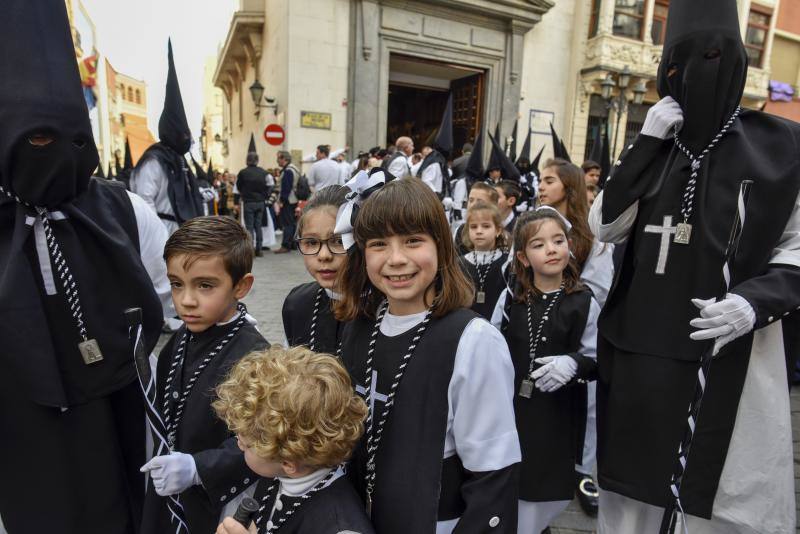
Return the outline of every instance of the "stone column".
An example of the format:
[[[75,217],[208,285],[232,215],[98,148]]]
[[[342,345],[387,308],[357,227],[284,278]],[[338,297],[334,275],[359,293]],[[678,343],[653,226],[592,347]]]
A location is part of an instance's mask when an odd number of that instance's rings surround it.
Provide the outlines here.
[[[351,35],[354,35],[350,71],[351,80],[348,101],[348,131],[347,142],[352,151],[351,157],[360,151],[375,146],[376,140],[381,139],[381,132],[378,132],[379,118],[380,88],[380,75],[379,30],[380,7],[377,3],[367,0],[358,0],[352,4],[355,11],[351,17]]]

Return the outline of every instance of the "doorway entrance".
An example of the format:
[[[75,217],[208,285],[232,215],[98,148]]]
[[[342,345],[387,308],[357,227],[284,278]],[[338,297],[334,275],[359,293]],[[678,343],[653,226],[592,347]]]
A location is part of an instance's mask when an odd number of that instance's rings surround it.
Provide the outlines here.
[[[454,148],[452,158],[458,157],[465,142],[473,142],[481,125],[484,102],[484,70],[471,67],[401,55],[391,54],[390,59],[390,71],[386,144],[393,144],[399,136],[406,135],[413,139],[417,152],[424,146],[432,144],[446,106],[449,93],[453,93],[453,128]]]

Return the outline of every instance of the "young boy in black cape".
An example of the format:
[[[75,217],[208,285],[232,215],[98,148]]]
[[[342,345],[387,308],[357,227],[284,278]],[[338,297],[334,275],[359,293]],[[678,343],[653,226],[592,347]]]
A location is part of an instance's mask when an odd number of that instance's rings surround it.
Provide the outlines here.
[[[247,353],[265,348],[268,344],[256,329],[243,304],[239,302],[250,290],[254,279],[251,273],[254,251],[247,232],[235,220],[225,217],[198,217],[183,224],[168,240],[164,252],[176,310],[185,324],[175,334],[160,353],[157,369],[157,408],[165,424],[171,452],[151,459],[140,469],[150,475],[141,530],[146,534],[161,534],[173,531],[165,497],[179,495],[190,532],[213,532],[225,504],[245,487],[240,481],[256,477],[248,468],[227,427],[213,415],[210,405],[214,398],[211,393],[233,365]]]
[[[248,465],[261,477],[255,485],[254,496],[261,506],[251,525],[242,525],[227,517],[217,528],[217,534],[244,534],[248,532],[292,534],[373,534],[374,530],[367,517],[362,502],[344,473],[342,463],[347,460],[363,432],[367,408],[365,403],[353,390],[349,376],[339,361],[330,355],[315,353],[303,346],[288,349],[274,347],[268,351],[252,353],[240,361],[217,390],[219,398],[214,404],[215,410],[236,434]]]

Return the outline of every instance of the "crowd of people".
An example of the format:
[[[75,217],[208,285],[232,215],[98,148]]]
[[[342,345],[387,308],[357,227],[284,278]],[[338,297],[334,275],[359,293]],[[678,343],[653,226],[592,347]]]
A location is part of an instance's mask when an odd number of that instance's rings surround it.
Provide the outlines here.
[[[553,158],[530,160],[530,136],[518,156],[483,129],[454,157],[451,100],[432,144],[417,151],[409,136],[355,156],[322,144],[301,163],[279,150],[274,170],[261,169],[253,137],[241,172],[218,176],[185,158],[192,144],[170,46],[165,104],[154,143],[122,182],[91,178],[99,159],[80,85],[66,10],[62,0],[9,0],[0,29],[9,51],[0,58],[0,100],[16,103],[0,109],[0,423],[9,432],[0,443],[0,516],[8,532],[343,534],[544,533],[575,496],[603,534],[674,533],[786,534],[795,530],[795,492],[787,370],[793,368],[797,341],[784,325],[800,311],[800,125],[739,106],[748,66],[734,0],[703,6],[689,0],[671,0],[658,84],[662,99],[648,111],[641,132],[608,169],[590,160],[577,167],[553,131]],[[285,340],[266,340],[243,302],[255,283],[253,264],[273,242],[276,227],[283,236],[274,253],[298,252],[310,277],[281,302]],[[166,324],[171,335],[157,355],[152,352]]]

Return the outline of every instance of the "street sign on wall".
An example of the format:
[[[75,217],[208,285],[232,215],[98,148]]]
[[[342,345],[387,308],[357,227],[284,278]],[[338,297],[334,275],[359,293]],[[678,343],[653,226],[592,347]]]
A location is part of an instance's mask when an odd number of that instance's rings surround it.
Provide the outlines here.
[[[283,144],[285,137],[285,131],[280,125],[276,124],[270,124],[265,127],[263,136],[266,142],[271,145],[276,146]]]

